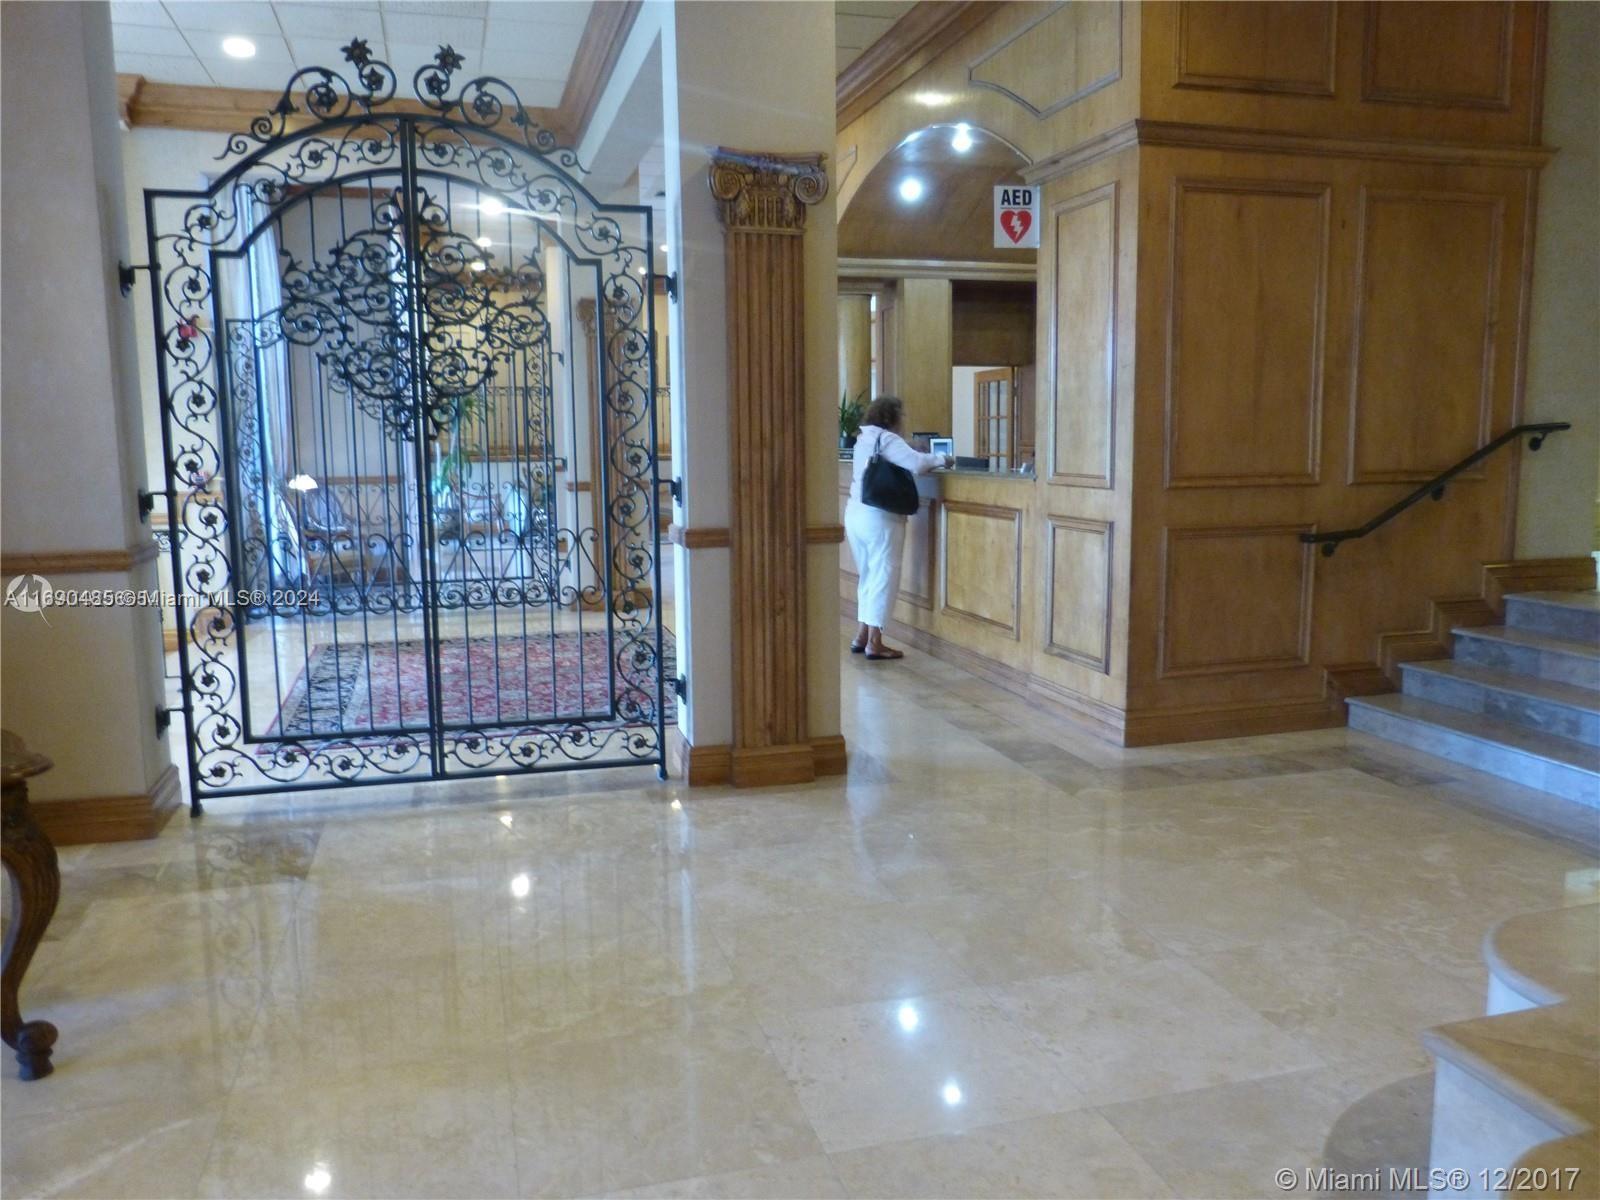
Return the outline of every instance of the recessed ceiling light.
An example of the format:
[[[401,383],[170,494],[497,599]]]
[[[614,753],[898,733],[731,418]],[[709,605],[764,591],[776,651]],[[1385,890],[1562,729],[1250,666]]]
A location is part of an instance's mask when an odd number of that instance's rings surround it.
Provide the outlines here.
[[[486,265],[484,261],[480,260],[472,260],[470,264],[470,269],[474,272],[481,272],[486,269]]]
[[[916,202],[923,196],[925,189],[921,180],[913,176],[908,176],[899,183],[898,194],[903,201],[910,203]]]
[[[487,235],[482,235],[475,239],[476,244],[480,247],[487,248],[492,245],[492,239]]]
[[[640,266],[638,269],[638,274],[642,276],[646,275],[648,272],[648,268],[644,266]]]
[[[669,252],[669,245],[664,243],[659,246],[659,251],[664,254]]]
[[[231,36],[223,39],[221,43],[221,48],[226,55],[239,59],[248,59],[254,57],[256,53],[256,45],[251,39],[240,36]]]
[[[491,196],[483,199],[479,205],[480,211],[486,215],[493,217],[504,215],[507,210],[505,204],[497,198]]]
[[[948,93],[924,90],[915,93],[910,97],[914,103],[926,107],[942,107],[953,103],[955,97]]]
[[[951,148],[960,153],[964,153],[970,150],[974,144],[969,125],[959,124],[951,140]]]

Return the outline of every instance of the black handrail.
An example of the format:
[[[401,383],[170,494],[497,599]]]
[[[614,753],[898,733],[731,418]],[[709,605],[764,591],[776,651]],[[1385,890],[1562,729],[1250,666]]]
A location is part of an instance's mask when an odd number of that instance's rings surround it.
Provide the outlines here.
[[[1359,538],[1371,533],[1425,497],[1441,500],[1449,481],[1491,454],[1501,446],[1522,436],[1530,435],[1529,451],[1538,451],[1549,434],[1571,429],[1569,422],[1522,423],[1502,434],[1383,511],[1360,527],[1319,533],[1302,533],[1299,540],[1303,543],[1321,545],[1323,556],[1331,557],[1342,542]]]

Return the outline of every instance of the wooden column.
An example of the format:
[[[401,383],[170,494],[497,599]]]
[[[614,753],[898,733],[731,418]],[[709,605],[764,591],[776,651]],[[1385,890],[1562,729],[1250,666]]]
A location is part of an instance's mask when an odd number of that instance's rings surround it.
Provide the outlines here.
[[[806,720],[806,526],[804,453],[805,423],[803,238],[806,206],[824,198],[828,185],[820,154],[783,155],[720,149],[713,155],[709,180],[725,233],[729,359],[732,508],[730,529],[733,625],[733,738],[731,779],[736,787],[808,781],[817,774]]]

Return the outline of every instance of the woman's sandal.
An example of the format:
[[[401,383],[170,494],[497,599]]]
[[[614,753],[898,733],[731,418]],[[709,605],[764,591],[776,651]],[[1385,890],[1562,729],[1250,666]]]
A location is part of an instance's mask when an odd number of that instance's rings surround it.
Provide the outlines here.
[[[879,661],[898,660],[904,658],[904,654],[900,651],[891,649],[882,651],[877,653],[866,652],[865,656],[868,661]]]
[[[866,649],[865,643],[859,644],[851,643],[849,648],[851,654],[863,654]]]

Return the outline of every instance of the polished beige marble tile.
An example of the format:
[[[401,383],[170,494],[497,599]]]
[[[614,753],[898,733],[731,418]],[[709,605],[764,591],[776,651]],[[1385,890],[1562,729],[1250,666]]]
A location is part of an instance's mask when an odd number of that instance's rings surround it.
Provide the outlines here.
[[[926,1135],[957,1132],[989,1124],[1080,1107],[1085,1102],[1070,1080],[1064,1056],[1028,1037],[984,991],[971,989],[762,1018],[774,1052],[791,1078],[822,1143],[830,1153]]]
[[[1104,903],[1098,881],[1048,871],[1043,874],[1005,877],[989,889],[922,900],[906,905],[931,938],[978,983],[993,984],[1154,959],[1168,953],[1155,939]]]
[[[114,996],[130,991],[225,979],[264,979],[293,921],[301,883],[281,882],[152,898],[93,900],[71,939],[43,942],[27,978],[32,986],[48,984],[83,998]]]
[[[1484,991],[1481,973],[1458,973],[1432,965],[1365,935],[1351,934],[1309,940],[1288,950],[1278,945],[1252,947],[1190,959],[1193,965],[1280,1029],[1317,1051],[1327,1062],[1400,1060],[1421,1057],[1421,1032],[1434,1025],[1482,1014]]]
[[[517,1185],[509,1083],[503,1054],[480,1052],[477,1057],[355,1074],[330,1061],[321,1086],[291,1087],[272,1085],[237,1089],[227,1100],[195,1194],[207,1197],[275,1196],[452,1197],[474,1198],[512,1195]]]
[[[1000,1008],[1016,1020],[1040,1049],[1063,1066],[1074,1087],[1096,1105],[1264,1076],[1325,1064],[1308,1046],[1286,1034],[1185,961],[1168,958],[1153,962],[1091,970],[989,988]]]
[[[962,987],[973,980],[930,934],[919,913],[897,904],[882,904],[830,913],[822,917],[808,913],[715,925],[714,930],[735,979],[765,1011],[788,1011],[905,997]]]
[[[849,1195],[856,1197],[902,1197],[911,1200],[935,1196],[1073,1198],[1100,1200],[1172,1196],[1167,1184],[1109,1122],[1093,1111],[1076,1111],[987,1126],[967,1132],[896,1142],[836,1154],[833,1161]]]
[[[196,1195],[199,1176],[219,1122],[217,1105],[187,1105],[168,1093],[153,1090],[135,1101],[99,1104],[66,1117],[56,1113],[34,1114],[25,1100],[6,1095],[0,1160],[4,1194],[13,1197],[183,1197]]]
[[[716,1175],[679,1180],[626,1190],[613,1194],[633,1200],[781,1200],[844,1200],[847,1195],[831,1160],[825,1155],[816,1155],[795,1161]]]
[[[21,997],[26,1018],[49,1020],[60,1034],[53,1053],[54,1073],[42,1081],[19,1081],[10,1052],[3,1054],[0,1088],[7,1120],[18,1115],[60,1114],[63,1121],[77,1120],[75,1114],[91,1107],[164,1097],[179,1109],[220,1101],[234,1083],[264,995],[264,983],[250,976],[224,976],[199,982],[119,987],[105,993],[89,994],[70,984],[25,982]]]
[[[588,1195],[612,1192],[656,1182],[712,1176],[789,1162],[819,1154],[822,1149],[791,1085],[755,1023],[734,1021],[724,1024],[700,1023],[686,1031],[672,1027],[604,1039],[533,1043],[514,1051],[508,1059],[512,1083],[518,1188],[522,1195]]]
[[[1159,1173],[1179,1196],[1248,1198],[1297,1194],[1304,1190],[1307,1169],[1325,1165],[1347,1171],[1381,1170],[1380,1178],[1387,1178],[1387,1168],[1426,1167],[1431,1103],[1431,1074],[1400,1065],[1356,1071],[1320,1068],[1143,1099],[1098,1110]],[[1275,1180],[1280,1170],[1292,1171],[1297,1187],[1284,1190]]]

